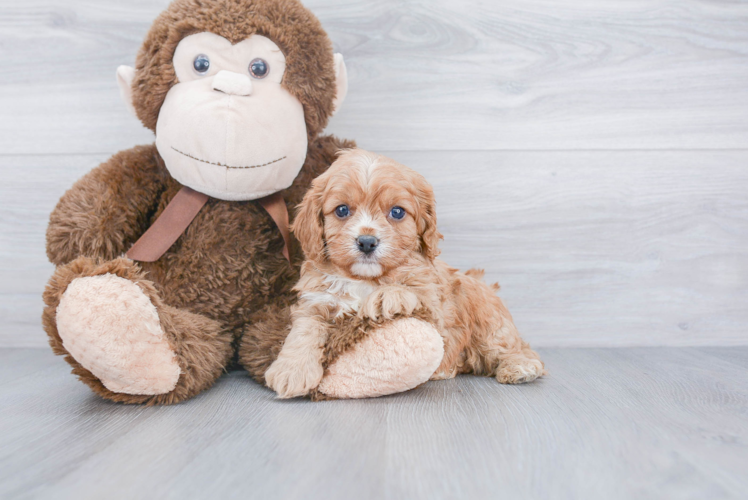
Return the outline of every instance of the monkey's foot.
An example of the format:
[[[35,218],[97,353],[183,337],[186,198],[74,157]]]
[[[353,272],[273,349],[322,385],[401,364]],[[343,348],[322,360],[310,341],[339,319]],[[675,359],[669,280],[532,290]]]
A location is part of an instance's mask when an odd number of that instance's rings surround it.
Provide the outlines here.
[[[381,396],[406,391],[428,381],[441,362],[444,352],[443,339],[434,327],[428,323],[414,318],[401,319],[372,331],[365,339],[343,354],[329,367],[318,388],[321,393],[336,398],[361,398]]]
[[[75,360],[100,380],[106,388],[113,392],[135,395],[152,395],[165,394],[173,390],[178,382],[181,371],[174,352],[170,346],[160,322],[156,307],[136,283],[111,273],[96,276],[75,278],[67,287],[57,307],[57,327],[64,347]]]

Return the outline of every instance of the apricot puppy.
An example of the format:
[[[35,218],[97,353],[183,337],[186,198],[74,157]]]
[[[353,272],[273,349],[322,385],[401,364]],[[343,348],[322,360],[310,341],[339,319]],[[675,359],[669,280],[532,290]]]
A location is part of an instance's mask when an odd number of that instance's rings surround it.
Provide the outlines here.
[[[298,285],[299,301],[292,313],[293,325],[279,356],[266,373],[266,382],[283,398],[303,396],[318,386],[323,376],[322,357],[330,321],[354,315],[379,320],[409,315],[418,310],[427,311],[444,340],[445,356],[431,379],[450,378],[461,372],[495,376],[499,382],[513,384],[529,382],[545,374],[544,365],[538,356],[520,336],[507,309],[496,295],[497,286],[491,287],[482,281],[482,271],[472,270],[462,273],[438,259],[438,242],[443,236],[437,231],[434,194],[431,187],[420,174],[384,156],[355,149],[343,152],[327,171],[315,179],[300,205],[293,229],[306,254]]]

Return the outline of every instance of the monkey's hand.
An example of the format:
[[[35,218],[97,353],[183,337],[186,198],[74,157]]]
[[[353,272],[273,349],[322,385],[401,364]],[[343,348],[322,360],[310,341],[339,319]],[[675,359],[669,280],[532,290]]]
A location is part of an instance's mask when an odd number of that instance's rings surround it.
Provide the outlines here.
[[[421,302],[416,294],[412,291],[405,287],[397,285],[387,285],[379,288],[367,298],[359,311],[359,316],[363,318],[369,318],[375,321],[382,319],[391,319],[399,314],[409,316],[421,305]]]
[[[104,260],[112,260],[124,253],[148,228],[150,217],[165,189],[163,171],[156,159],[156,146],[140,146],[120,152],[87,174],[65,193],[51,214],[47,234],[47,253],[50,261],[57,265],[63,265],[81,256]]]

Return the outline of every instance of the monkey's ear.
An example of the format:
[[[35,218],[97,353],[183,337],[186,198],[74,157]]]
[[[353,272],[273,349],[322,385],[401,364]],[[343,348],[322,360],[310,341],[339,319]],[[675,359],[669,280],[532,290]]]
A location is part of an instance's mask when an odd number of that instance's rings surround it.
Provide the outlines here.
[[[117,81],[120,91],[122,97],[128,110],[134,115],[137,116],[135,108],[134,108],[132,92],[132,84],[135,74],[135,68],[128,66],[122,65],[117,68]]]
[[[333,104],[333,115],[338,111],[347,94],[348,86],[348,80],[346,68],[342,54],[336,53],[334,55],[335,78],[336,82],[336,95]]]

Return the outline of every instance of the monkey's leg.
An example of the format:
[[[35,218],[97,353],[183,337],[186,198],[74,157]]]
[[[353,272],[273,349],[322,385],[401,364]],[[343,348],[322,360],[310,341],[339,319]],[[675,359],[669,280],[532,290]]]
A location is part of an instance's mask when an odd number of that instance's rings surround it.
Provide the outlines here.
[[[406,391],[428,381],[441,362],[444,352],[442,337],[430,323],[414,318],[396,319],[384,325],[373,327],[360,339],[343,335],[328,339],[327,354],[334,353],[334,360],[330,363],[320,384],[315,392],[331,398],[361,398],[381,396]],[[255,380],[266,386],[265,373],[278,356],[291,326],[290,304],[293,299],[289,297],[266,307],[255,315],[251,324],[246,327],[239,348],[239,360]]]
[[[414,318],[402,318],[374,328],[360,341],[337,357],[329,366],[317,390],[324,395],[335,398],[362,398],[382,396],[407,391],[427,382],[441,363],[444,353],[444,345],[442,337],[430,323]]]
[[[265,374],[268,369],[277,358],[290,331],[292,323],[291,314],[291,306],[295,301],[295,293],[277,297],[273,303],[267,305],[262,309],[253,314],[243,332],[238,348],[238,357],[239,361],[256,381],[262,385],[266,385]]]
[[[153,285],[147,280],[137,264],[124,258],[98,263],[89,258],[81,257],[57,269],[47,286],[44,294],[45,308],[42,319],[54,352],[65,357],[76,375],[99,395],[113,401],[129,403],[172,404],[193,396],[210,386],[221,374],[232,353],[231,336],[218,322],[196,314],[165,305]]]

